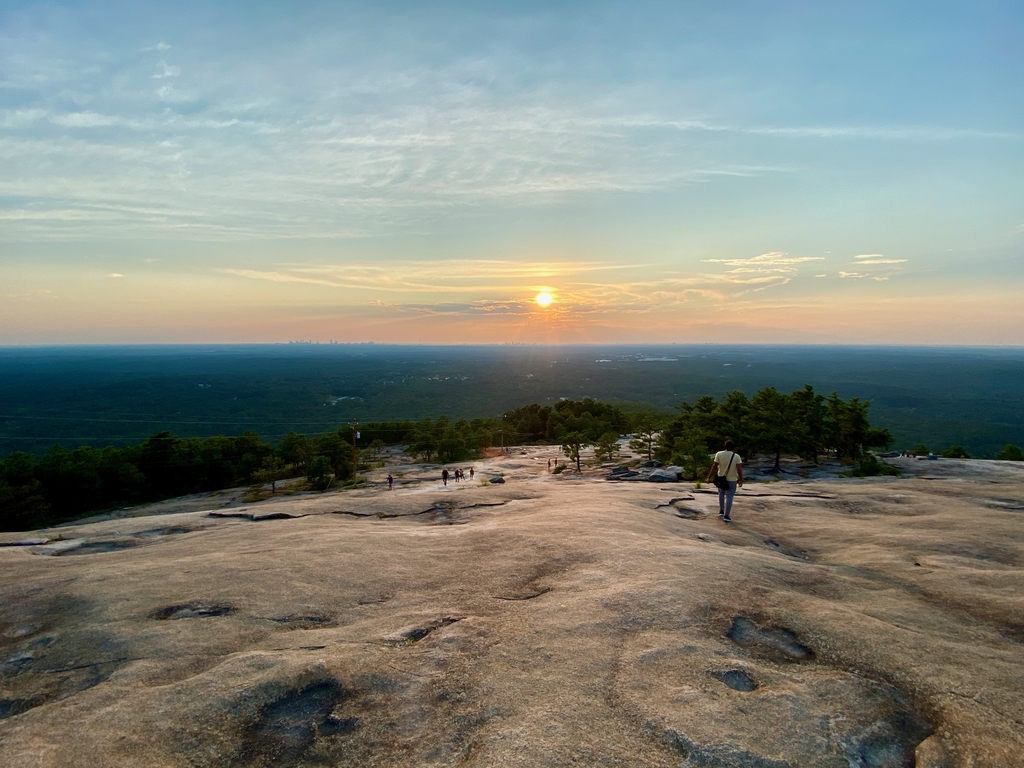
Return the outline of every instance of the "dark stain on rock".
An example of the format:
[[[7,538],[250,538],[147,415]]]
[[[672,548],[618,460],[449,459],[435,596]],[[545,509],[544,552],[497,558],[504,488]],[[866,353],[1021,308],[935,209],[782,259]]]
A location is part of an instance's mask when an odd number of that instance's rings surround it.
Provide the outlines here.
[[[0,639],[0,719],[16,716],[49,702],[63,700],[102,683],[118,669],[132,660],[119,639],[90,628],[96,607],[85,599],[39,590],[30,590],[17,595],[14,601],[9,591],[0,602],[3,606]]]
[[[915,764],[915,749],[933,730],[914,710],[900,691],[885,683],[869,682],[869,689],[873,698],[878,702],[881,717],[873,722],[862,725],[839,737],[839,745],[848,764],[853,768],[912,768]]]
[[[373,693],[393,694],[405,690],[406,686],[389,676],[378,672],[371,672],[371,673],[360,675],[353,680],[353,684],[359,689],[365,691]]]
[[[368,605],[381,604],[393,599],[394,595],[391,593],[384,593],[376,595],[368,595],[358,598],[356,602],[359,605]]]
[[[789,546],[778,542],[769,538],[765,538],[764,544],[775,551],[792,558],[803,560],[807,560],[808,556],[806,551],[802,549]]]
[[[23,713],[46,702],[47,698],[44,696],[38,696],[27,698],[0,698],[0,721]]]
[[[289,629],[312,629],[328,627],[336,625],[333,617],[325,614],[313,613],[307,614],[292,614],[270,619],[276,623],[287,625]]]
[[[150,529],[135,533],[134,536],[141,538],[155,538],[170,535],[178,535],[192,532],[194,529],[182,526],[170,526],[166,527]]]
[[[319,737],[342,735],[358,729],[359,723],[357,717],[337,718],[332,714],[335,708],[345,697],[345,691],[337,680],[330,679],[319,681],[289,692],[265,705],[261,710],[256,721],[246,729],[244,745],[231,764],[253,766],[298,765]]]
[[[733,618],[730,628],[726,634],[728,638],[741,647],[759,651],[768,655],[790,661],[812,661],[815,655],[812,649],[798,642],[796,633],[786,627],[761,627],[755,622],[743,616],[738,616]]]
[[[386,636],[385,641],[392,643],[413,643],[421,641],[433,632],[437,630],[462,620],[463,617],[445,616],[417,625],[403,628]]]
[[[748,673],[741,669],[729,669],[727,670],[717,670],[709,672],[711,676],[723,683],[733,690],[743,692],[751,692],[757,689],[759,685],[755,679]]]
[[[770,759],[728,744],[706,746],[697,744],[683,734],[668,728],[664,733],[664,739],[667,745],[681,755],[685,761],[684,765],[696,768],[795,768],[786,761]]]
[[[18,652],[9,657],[0,664],[0,673],[10,676],[18,675],[26,669],[30,667],[34,660],[33,654]]]
[[[133,539],[117,539],[113,540],[86,542],[75,548],[58,554],[60,556],[70,556],[114,552],[138,546],[140,542]]]
[[[161,620],[175,620],[179,619],[212,617],[232,614],[237,609],[230,603],[225,602],[217,603],[210,603],[199,601],[194,601],[189,603],[172,605],[156,609],[149,614],[150,618]]]

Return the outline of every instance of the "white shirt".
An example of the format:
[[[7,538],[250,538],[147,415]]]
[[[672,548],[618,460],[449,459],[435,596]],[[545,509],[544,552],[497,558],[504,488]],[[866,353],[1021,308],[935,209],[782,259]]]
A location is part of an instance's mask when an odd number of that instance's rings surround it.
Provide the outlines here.
[[[737,454],[732,451],[727,450],[723,450],[716,453],[714,460],[718,463],[718,468],[717,472],[718,476],[725,476],[727,480],[735,482],[739,479],[737,467],[742,463],[742,458]],[[732,463],[730,467],[730,460]]]

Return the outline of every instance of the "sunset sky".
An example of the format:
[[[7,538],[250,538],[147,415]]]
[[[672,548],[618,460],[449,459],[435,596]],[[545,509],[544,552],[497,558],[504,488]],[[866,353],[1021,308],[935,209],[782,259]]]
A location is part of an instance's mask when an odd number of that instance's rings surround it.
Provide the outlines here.
[[[40,3],[9,0],[0,6],[0,344],[160,342],[269,342],[296,339],[391,342],[764,342],[1024,345],[1024,3],[990,2],[354,3]]]

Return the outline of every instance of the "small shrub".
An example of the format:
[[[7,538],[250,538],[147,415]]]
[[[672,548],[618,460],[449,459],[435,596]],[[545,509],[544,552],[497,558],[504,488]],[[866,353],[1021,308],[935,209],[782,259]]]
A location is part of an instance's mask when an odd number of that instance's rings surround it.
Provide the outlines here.
[[[552,471],[553,474],[560,474],[565,471],[567,465],[563,464],[555,466]]]
[[[851,470],[842,474],[848,477],[894,476],[902,475],[899,469],[879,459],[873,453],[866,453]]]
[[[1012,444],[1008,444],[996,454],[996,460],[1020,461],[1024,461],[1024,451],[1018,446]]]
[[[927,446],[923,444],[919,444],[910,451],[914,456],[927,456],[930,452]]]
[[[957,445],[949,447],[940,454],[943,458],[960,459],[965,459],[970,458],[964,447]]]

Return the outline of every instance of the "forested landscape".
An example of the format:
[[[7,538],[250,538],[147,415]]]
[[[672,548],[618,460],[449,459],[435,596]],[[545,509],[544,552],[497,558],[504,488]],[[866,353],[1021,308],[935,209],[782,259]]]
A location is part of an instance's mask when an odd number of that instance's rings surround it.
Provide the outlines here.
[[[478,456],[483,448],[523,444],[560,444],[571,460],[590,445],[598,458],[612,459],[617,439],[631,433],[636,452],[684,467],[690,476],[699,476],[726,436],[735,440],[741,455],[797,455],[812,463],[825,456],[848,463],[855,474],[885,471],[865,450],[890,446],[921,453],[1020,460],[1024,433],[1024,359],[1015,353],[909,350],[672,347],[646,348],[378,348],[355,345],[342,348],[145,348],[138,350],[0,350],[0,522],[4,528],[28,528],[93,512],[194,493],[305,476],[311,488],[354,482],[358,467],[373,465],[384,446],[403,446],[421,462],[453,462]]]
[[[633,434],[633,448],[687,467],[693,476],[705,471],[711,454],[729,436],[745,455],[766,454],[778,459],[783,452],[794,452],[815,463],[824,454],[852,464],[862,458],[866,448],[887,446],[893,438],[887,430],[870,427],[867,403],[855,398],[845,401],[834,394],[825,399],[809,386],[788,395],[766,387],[751,397],[732,391],[720,402],[710,395],[699,398],[693,405],[683,402],[676,417],[664,420],[643,411],[630,416],[614,405],[591,399],[561,401],[551,406],[534,403],[488,419],[433,419],[368,423],[311,436],[290,432],[273,445],[251,431],[236,437],[181,438],[164,431],[132,446],[80,447],[70,450],[57,444],[38,457],[26,452],[11,453],[0,464],[0,528],[25,529],[105,509],[248,484],[271,484],[287,478],[306,477],[314,489],[352,480],[360,468],[367,469],[385,446],[401,446],[422,462],[453,462],[477,457],[489,447],[531,444],[561,444],[569,457],[578,461],[581,449],[594,445],[597,458],[611,458],[620,435]]]
[[[765,386],[789,393],[810,383],[817,391],[871,402],[873,419],[893,432],[894,446],[905,450],[922,443],[938,453],[959,445],[971,456],[992,457],[1007,443],[1024,444],[1024,352],[1018,349],[979,349],[684,345],[650,346],[490,346],[409,347],[372,345],[304,345],[0,348],[0,458],[17,450],[40,456],[56,442],[68,447],[135,444],[163,430],[185,438],[254,432],[274,445],[290,431],[311,435],[332,432],[343,424],[433,418],[486,418],[534,403],[552,406],[562,398],[578,400],[588,397],[615,405],[628,414],[645,411],[671,417],[681,402],[739,391],[750,397]]]

